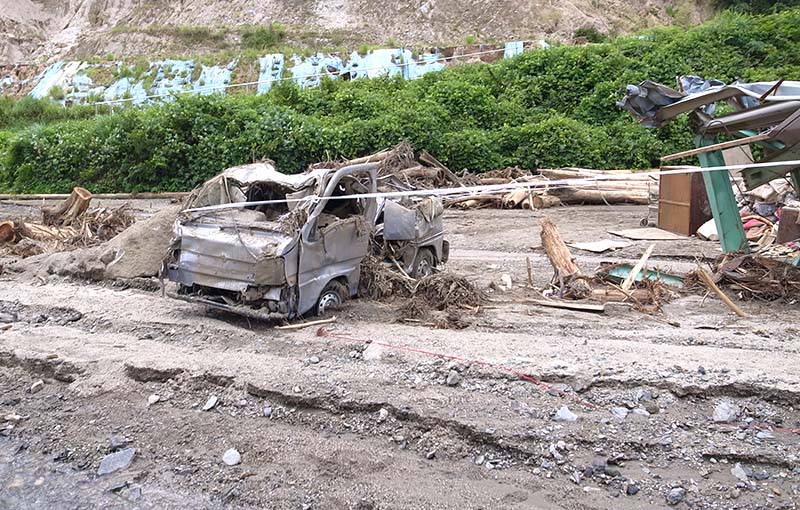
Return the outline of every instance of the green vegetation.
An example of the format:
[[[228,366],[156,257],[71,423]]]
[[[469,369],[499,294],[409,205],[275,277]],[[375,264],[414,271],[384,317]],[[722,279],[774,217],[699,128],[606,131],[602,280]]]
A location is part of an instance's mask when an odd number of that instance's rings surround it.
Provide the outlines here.
[[[405,140],[434,154],[456,171],[466,168],[478,171],[513,165],[525,168],[572,166],[603,168],[648,168],[658,164],[659,155],[692,147],[691,134],[685,117],[660,130],[643,129],[615,105],[625,85],[649,79],[672,85],[675,75],[692,74],[724,80],[800,79],[800,9],[788,9],[776,14],[759,16],[728,12],[697,28],[661,28],[600,44],[555,47],[545,51],[533,51],[490,65],[478,64],[455,67],[411,81],[394,78],[347,81],[324,80],[319,88],[303,90],[289,83],[276,84],[267,96],[238,95],[184,96],[158,107],[114,109],[118,113],[77,121],[83,109],[57,107],[63,112],[58,117],[41,102],[0,103],[0,129],[29,124],[11,134],[0,132],[0,189],[24,192],[63,192],[78,184],[95,191],[186,190],[227,167],[262,158],[274,159],[281,170],[294,173],[326,157],[357,157]]]
[[[241,35],[243,47],[256,50],[266,50],[274,47],[280,43],[284,38],[286,34],[285,28],[278,22],[273,22],[269,25],[265,26],[258,26],[248,27],[242,30]]]

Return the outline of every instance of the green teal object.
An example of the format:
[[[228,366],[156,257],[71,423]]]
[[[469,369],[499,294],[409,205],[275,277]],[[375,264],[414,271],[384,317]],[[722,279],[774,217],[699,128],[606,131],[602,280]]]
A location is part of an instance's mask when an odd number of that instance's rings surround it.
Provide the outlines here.
[[[684,288],[684,279],[679,276],[654,270],[646,270],[646,279],[653,281],[657,281],[678,288]],[[633,269],[633,265],[627,264],[621,264],[610,267],[606,272],[608,279],[618,283],[624,281]],[[635,279],[636,282],[641,282],[645,276],[644,272],[640,272]]]
[[[725,170],[702,172],[709,202],[722,248],[724,252],[749,252],[749,248],[736,201],[730,181],[729,172]],[[713,151],[698,155],[702,167],[710,167],[725,166],[725,162],[721,151]],[[703,147],[717,143],[716,138],[705,138],[701,136],[696,136],[695,141],[696,147]]]

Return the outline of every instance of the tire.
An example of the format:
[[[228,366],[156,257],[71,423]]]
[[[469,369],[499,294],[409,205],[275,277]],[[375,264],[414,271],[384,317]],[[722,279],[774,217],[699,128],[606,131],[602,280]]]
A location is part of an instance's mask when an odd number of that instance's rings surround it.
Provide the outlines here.
[[[334,308],[341,306],[344,302],[346,298],[346,288],[342,283],[336,280],[333,280],[328,283],[320,294],[317,304],[314,310],[315,314],[319,316],[323,315],[328,311]]]
[[[415,258],[411,276],[417,279],[425,277],[433,274],[436,266],[436,260],[432,250],[425,248],[421,248],[418,252]]]

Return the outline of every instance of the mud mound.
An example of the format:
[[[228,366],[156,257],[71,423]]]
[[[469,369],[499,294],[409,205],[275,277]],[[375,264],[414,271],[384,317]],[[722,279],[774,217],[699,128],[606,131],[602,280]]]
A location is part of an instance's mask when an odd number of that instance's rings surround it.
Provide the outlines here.
[[[30,257],[14,265],[13,269],[34,274],[43,278],[49,274],[54,274],[92,280],[113,279],[124,279],[155,276],[159,271],[164,255],[172,237],[172,226],[181,206],[175,205],[164,209],[146,220],[139,221],[112,239],[98,246],[66,252],[51,253]]]

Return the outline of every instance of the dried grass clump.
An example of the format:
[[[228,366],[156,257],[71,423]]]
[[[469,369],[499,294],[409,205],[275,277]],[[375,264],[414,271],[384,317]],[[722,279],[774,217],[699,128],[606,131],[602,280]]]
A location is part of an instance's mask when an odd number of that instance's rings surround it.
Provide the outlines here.
[[[380,300],[395,296],[404,297],[409,297],[412,293],[412,285],[414,281],[402,275],[398,272],[388,268],[377,258],[373,256],[367,256],[362,260],[361,265],[359,288],[359,296]]]
[[[487,298],[484,292],[479,289],[466,278],[452,273],[442,272],[422,278],[417,283],[414,289],[414,295],[425,299],[430,305],[438,310],[443,310],[453,308],[475,308],[480,306]]]

